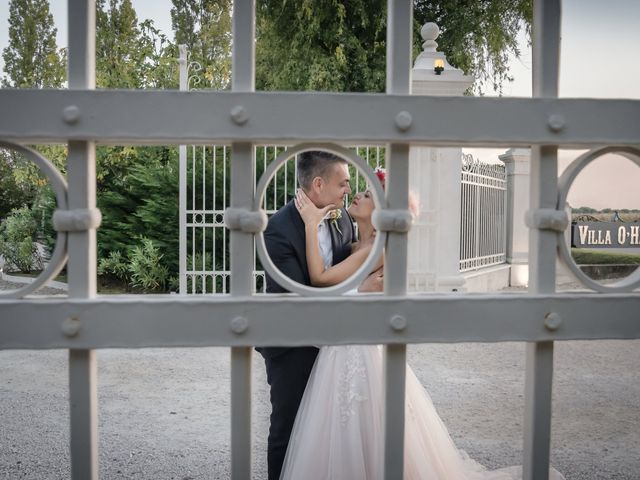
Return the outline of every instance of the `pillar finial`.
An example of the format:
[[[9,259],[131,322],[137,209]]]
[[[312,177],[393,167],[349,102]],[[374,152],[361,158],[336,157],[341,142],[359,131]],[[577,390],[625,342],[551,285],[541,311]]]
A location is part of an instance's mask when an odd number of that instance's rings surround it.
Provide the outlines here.
[[[435,52],[438,45],[436,41],[435,41],[440,34],[440,30],[437,24],[433,22],[428,22],[423,25],[420,32],[422,37],[424,41],[422,45],[424,51]]]

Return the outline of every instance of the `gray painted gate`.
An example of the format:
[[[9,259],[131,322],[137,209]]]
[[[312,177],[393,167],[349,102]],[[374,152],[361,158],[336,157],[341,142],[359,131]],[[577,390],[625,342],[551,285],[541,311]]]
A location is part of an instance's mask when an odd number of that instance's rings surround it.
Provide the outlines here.
[[[385,343],[386,426],[385,477],[393,480],[402,477],[405,364],[407,342],[527,341],[524,474],[526,480],[547,478],[554,342],[572,339],[640,338],[640,295],[630,292],[640,284],[640,272],[614,286],[587,285],[600,293],[555,294],[555,263],[557,255],[571,262],[560,238],[568,222],[562,207],[574,173],[602,152],[617,151],[638,160],[640,102],[621,100],[558,99],[560,1],[536,1],[534,12],[534,99],[410,97],[412,1],[388,0],[387,94],[254,93],[254,0],[235,1],[233,24],[233,92],[94,91],[95,0],[69,0],[69,91],[1,90],[2,110],[21,114],[0,116],[0,140],[24,143],[69,141],[68,186],[53,170],[47,173],[57,189],[58,207],[54,221],[59,234],[53,263],[40,281],[52,277],[68,258],[69,298],[32,298],[20,290],[0,299],[0,348],[69,349],[72,477],[76,479],[98,479],[97,406],[97,375],[95,349],[117,347],[232,346],[232,477],[251,478],[250,375],[252,345],[287,345]],[[96,296],[96,230],[100,219],[95,207],[95,142],[125,144],[232,144],[231,209],[227,211],[232,238],[230,296]],[[305,142],[386,143],[390,183],[380,216],[380,238],[386,237],[385,294],[367,297],[275,296],[253,295],[253,244],[264,224],[252,186],[255,145]],[[521,295],[498,296],[444,295],[406,296],[407,237],[399,218],[406,218],[409,144],[444,146],[532,146],[531,199],[527,221],[531,229],[529,293]],[[561,146],[611,147],[587,153],[560,182],[557,177],[557,148]],[[300,103],[317,114],[312,122],[299,122]],[[46,169],[46,160],[31,157]]]

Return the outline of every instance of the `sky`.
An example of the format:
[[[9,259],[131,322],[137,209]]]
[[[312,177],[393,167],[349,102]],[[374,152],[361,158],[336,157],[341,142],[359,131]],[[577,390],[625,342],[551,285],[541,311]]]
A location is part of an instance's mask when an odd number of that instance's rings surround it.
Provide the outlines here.
[[[615,98],[640,99],[640,27],[640,0],[564,0],[563,5],[560,88],[559,93],[560,97],[583,98]],[[570,193],[569,200],[573,206],[590,206],[594,208],[640,208],[640,168],[628,160],[614,155],[599,159],[579,176]],[[509,59],[514,82],[503,86],[503,96],[531,97],[531,57],[530,50],[522,34],[520,45],[521,57]],[[140,20],[151,18],[159,29],[172,38],[170,19],[171,0],[131,0]],[[58,43],[61,47],[67,44],[66,0],[50,0],[51,9],[58,32]],[[0,0],[0,51],[8,45],[8,10],[9,0]],[[504,150],[488,149],[464,149],[483,161],[495,163]],[[561,170],[582,151],[560,151],[560,164]],[[0,71],[5,66],[0,57]]]

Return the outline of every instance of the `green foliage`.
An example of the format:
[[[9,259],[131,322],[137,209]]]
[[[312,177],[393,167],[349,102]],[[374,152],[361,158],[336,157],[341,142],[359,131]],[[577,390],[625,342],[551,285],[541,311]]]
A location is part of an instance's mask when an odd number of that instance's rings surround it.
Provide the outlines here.
[[[385,91],[386,25],[386,0],[332,0],[324,2],[309,0],[292,1],[274,0],[260,0],[257,7],[256,86],[258,90],[381,92]],[[442,31],[438,41],[440,51],[444,52],[451,64],[476,77],[476,90],[481,93],[488,83],[495,91],[501,91],[502,83],[510,80],[507,62],[509,53],[519,54],[517,43],[518,32],[524,27],[529,36],[532,17],[532,0],[440,0],[436,1],[414,0],[414,56],[421,51],[420,29],[425,22],[437,22]]]
[[[57,50],[56,37],[57,30],[54,26],[53,17],[49,10],[49,2],[45,0],[11,0],[9,6],[9,45],[3,50],[4,68],[6,75],[2,80],[2,87],[23,88],[57,88],[61,87],[65,77],[65,54]]]
[[[231,77],[231,0],[172,0],[173,4],[171,11],[172,27],[174,31],[176,45],[186,45],[189,53],[189,61],[199,63],[203,70],[189,72],[196,77],[191,83],[192,87],[201,88],[206,87],[220,90],[229,88]]]
[[[98,193],[98,206],[102,212],[102,224],[98,232],[98,249],[101,257],[108,256],[111,251],[128,251],[138,243],[137,239],[142,236],[149,238],[165,253],[164,262],[171,273],[177,275],[179,242],[178,209],[179,175],[178,162],[176,149],[163,147],[142,147],[135,149],[136,162],[116,174],[109,173]]]
[[[160,250],[151,239],[141,237],[142,246],[138,245],[133,248],[129,255],[129,270],[131,274],[131,285],[146,292],[157,290],[164,291],[169,281],[169,273],[167,267],[161,263],[164,255],[160,254]]]
[[[338,0],[319,3],[312,0],[302,0],[298,2],[284,2],[280,0],[263,0],[258,2],[256,24],[257,41],[256,48],[256,86],[258,90],[292,90],[376,92],[384,91],[385,73],[385,45],[386,1],[380,0],[367,1],[363,0],[350,1]]]
[[[37,235],[38,241],[44,248],[47,255],[54,247],[56,242],[57,234],[54,228],[52,219],[54,212],[57,207],[57,204],[54,192],[49,184],[45,184],[38,192],[31,207],[32,215],[37,225]]]
[[[152,20],[145,20],[139,23],[137,15],[130,0],[98,0],[96,4],[96,86],[103,88],[123,88],[130,89],[153,88],[178,88],[178,75],[176,58],[177,50],[166,37],[155,26]]]
[[[598,250],[578,249],[574,248],[571,251],[573,259],[577,265],[618,265],[635,264],[640,265],[640,252],[637,254],[624,253],[608,252],[606,249]]]
[[[118,250],[116,251],[111,251],[108,257],[104,258],[104,257],[99,260],[97,271],[98,275],[105,276],[110,276],[121,281],[128,282],[129,276],[129,272],[128,259]]]
[[[590,207],[586,207],[582,206],[584,207],[573,208],[572,211],[572,213],[595,213],[599,211],[595,209]]]
[[[15,269],[22,272],[28,273],[34,270],[42,269],[43,263],[43,259],[38,250],[36,242],[37,234],[37,223],[34,219],[31,210],[26,206],[13,210],[9,216],[0,224],[0,253],[4,258],[7,264],[8,269]]]
[[[38,166],[17,152],[6,150],[4,152],[0,151],[0,157],[4,156],[6,161],[10,166],[15,181],[22,193],[24,204],[30,204],[35,201],[43,187],[48,184],[48,180]],[[64,174],[65,172],[67,153],[67,147],[60,145],[38,145],[30,147],[37,151]]]
[[[98,240],[99,258],[108,260],[114,252],[131,252],[140,248],[140,238],[144,237],[163,252],[158,268],[167,271],[166,278],[156,288],[166,289],[168,277],[178,277],[179,227],[178,208],[179,174],[176,148],[156,147],[141,147],[133,149],[127,154],[135,158],[136,163],[130,163],[123,168],[114,161],[114,171],[106,171],[100,186],[98,196],[98,207],[102,210],[103,219],[101,227],[98,231]],[[113,155],[118,156],[126,149],[121,148],[109,150]],[[136,286],[144,281],[144,277],[140,275],[140,280],[133,281],[132,275],[131,282]],[[144,290],[151,290],[150,284],[145,283]],[[130,253],[128,262],[134,263]],[[122,254],[120,258],[123,262],[127,261]]]
[[[145,20],[139,24],[140,32],[139,42],[141,60],[137,65],[140,71],[139,75],[141,82],[139,88],[162,89],[177,89],[179,86],[179,71],[177,67],[178,49],[167,37],[156,28],[152,20]]]
[[[30,189],[25,189],[23,185],[16,179],[13,166],[10,162],[11,153],[5,150],[0,150],[0,221],[4,218],[13,210],[31,203],[35,192]]]
[[[64,82],[66,58],[64,51],[58,51],[56,41],[57,30],[54,25],[53,17],[49,10],[49,2],[45,0],[11,0],[9,7],[9,45],[3,50],[4,68],[5,75],[2,80],[2,87],[21,88],[60,88]],[[41,189],[47,182],[37,166],[16,152],[8,150],[0,150],[0,218],[6,215],[10,209],[31,204],[37,200]],[[63,172],[66,158],[66,147],[57,145],[40,145],[35,148]]]
[[[140,34],[137,23],[137,16],[130,0],[108,0],[108,8],[106,0],[96,0],[96,86],[106,88],[137,88],[141,83],[138,65],[141,59],[140,44],[139,40]]]
[[[518,32],[524,28],[529,39],[533,14],[532,0],[436,0],[416,0],[414,10],[414,51],[420,51],[422,40],[420,36],[420,28],[427,22],[436,22],[442,31],[437,40],[439,50],[443,52],[451,64],[476,78],[475,88],[480,94],[488,86],[501,94],[503,82],[512,80],[509,74],[508,63],[509,53],[513,53],[518,58],[520,54],[517,43]]]

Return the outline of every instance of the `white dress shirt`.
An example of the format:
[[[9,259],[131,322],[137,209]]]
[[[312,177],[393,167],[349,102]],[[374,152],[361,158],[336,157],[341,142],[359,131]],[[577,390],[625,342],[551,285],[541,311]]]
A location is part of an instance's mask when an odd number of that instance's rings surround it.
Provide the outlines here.
[[[325,270],[332,265],[333,257],[331,236],[328,223],[328,220],[324,219],[318,226],[318,238],[320,253],[324,264]]]

